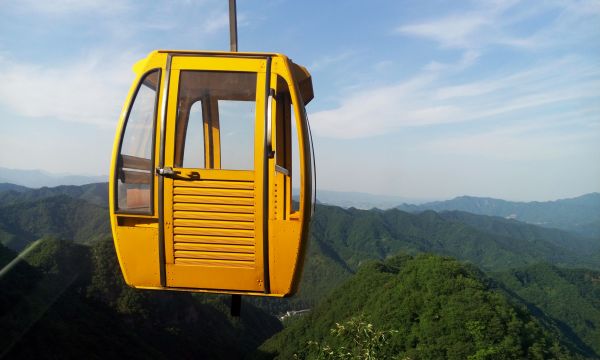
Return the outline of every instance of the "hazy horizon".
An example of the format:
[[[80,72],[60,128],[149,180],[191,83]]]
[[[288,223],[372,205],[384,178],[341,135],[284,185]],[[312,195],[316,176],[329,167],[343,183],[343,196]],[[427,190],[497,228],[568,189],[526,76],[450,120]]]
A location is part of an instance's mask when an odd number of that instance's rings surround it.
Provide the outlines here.
[[[553,201],[565,199],[576,198],[581,196],[600,192],[592,192],[577,194],[568,197],[541,199],[516,199],[492,197],[490,196],[465,193],[443,198],[429,197],[422,198],[393,194],[378,193],[359,191],[345,191],[317,188],[317,199],[322,202],[329,203],[323,200],[323,193],[336,193],[338,196],[346,194],[353,197],[352,201],[364,201],[367,203],[370,201],[384,201],[390,205],[394,203],[394,200],[398,200],[397,205],[405,204],[417,205],[429,202],[444,201],[466,196],[468,197],[489,198],[514,202],[540,202]],[[15,182],[7,179],[2,175],[9,171],[41,172],[56,181],[62,178],[85,178],[96,179],[105,178],[104,181],[93,181],[89,183],[104,182],[108,182],[108,175],[97,175],[70,173],[55,173],[40,169],[15,169],[0,167],[0,183],[4,182],[32,188],[39,188],[45,186],[51,187],[63,185],[83,185],[88,183],[71,183],[36,186],[31,186],[23,185],[24,182],[19,183],[19,181]],[[297,192],[298,188],[293,190]]]

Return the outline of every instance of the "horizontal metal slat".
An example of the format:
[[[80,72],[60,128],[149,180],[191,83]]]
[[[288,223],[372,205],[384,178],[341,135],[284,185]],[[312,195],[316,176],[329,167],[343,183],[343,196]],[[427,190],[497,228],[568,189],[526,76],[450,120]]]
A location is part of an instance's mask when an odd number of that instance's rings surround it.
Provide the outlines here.
[[[174,187],[185,187],[202,188],[225,189],[238,189],[253,190],[255,187],[253,181],[230,181],[208,180],[185,181],[183,180],[174,180]]]
[[[248,268],[254,268],[256,264],[252,261],[242,261],[224,260],[202,259],[175,258],[175,264],[188,265],[204,266],[211,267],[225,267]]]
[[[241,237],[244,238],[254,238],[254,230],[236,229],[230,229],[208,228],[200,228],[182,227],[174,226],[174,235],[193,235],[216,236]]]
[[[254,254],[254,246],[237,245],[217,244],[186,243],[178,243],[176,242],[174,246],[174,250],[199,251],[209,252],[232,253],[239,253]]]
[[[174,243],[191,243],[214,244],[224,244],[254,246],[255,244],[254,238],[236,237],[214,236],[190,235],[174,235]]]
[[[213,196],[204,196],[182,195],[174,195],[174,202],[177,203],[215,204],[230,205],[247,205],[254,206],[254,198],[227,197]]]
[[[193,211],[174,211],[173,217],[176,219],[186,219],[209,220],[238,221],[254,222],[254,214],[232,213],[211,212]]]
[[[205,228],[234,229],[239,229],[254,230],[254,222],[240,221],[228,221],[206,220],[184,219],[179,219],[175,218],[174,223],[175,227],[182,227]]]
[[[174,254],[176,258],[204,259],[223,260],[251,261],[254,261],[255,257],[253,253],[238,253],[216,252],[187,251],[185,250],[175,250]]]
[[[174,211],[199,211],[204,212],[227,213],[235,213],[254,214],[254,209],[253,205],[235,205],[213,204],[203,204],[181,203],[174,203]]]
[[[246,198],[254,198],[254,190],[238,189],[220,189],[206,188],[184,187],[174,187],[174,195],[184,195],[207,196],[237,197]]]

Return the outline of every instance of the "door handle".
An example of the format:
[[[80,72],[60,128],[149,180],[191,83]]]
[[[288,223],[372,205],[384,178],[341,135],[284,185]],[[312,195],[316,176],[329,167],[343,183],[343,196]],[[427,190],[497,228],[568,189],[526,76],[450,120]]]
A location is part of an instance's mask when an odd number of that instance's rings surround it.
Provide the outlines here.
[[[163,168],[157,168],[156,171],[157,175],[165,177],[172,178],[176,175],[176,172],[170,167],[165,167]]]

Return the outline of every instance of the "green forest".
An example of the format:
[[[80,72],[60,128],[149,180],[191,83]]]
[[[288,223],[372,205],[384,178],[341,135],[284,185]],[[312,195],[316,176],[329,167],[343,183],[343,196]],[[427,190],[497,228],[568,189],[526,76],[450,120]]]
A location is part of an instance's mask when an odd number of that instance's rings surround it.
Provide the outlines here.
[[[299,294],[289,299],[243,298],[241,318],[229,316],[229,296],[135,290],[125,285],[117,262],[108,224],[107,184],[32,189],[4,184],[0,185],[0,288],[0,358],[105,358],[312,359],[600,359],[600,240],[586,235],[497,217],[460,211],[357,210],[319,204],[311,225],[310,244]],[[287,311],[310,310],[281,320]]]

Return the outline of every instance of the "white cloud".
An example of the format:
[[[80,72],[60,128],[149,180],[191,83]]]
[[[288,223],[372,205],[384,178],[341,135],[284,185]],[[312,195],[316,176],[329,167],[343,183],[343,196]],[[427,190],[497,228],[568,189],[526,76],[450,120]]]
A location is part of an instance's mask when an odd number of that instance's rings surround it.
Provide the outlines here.
[[[475,64],[481,56],[480,52],[473,50],[465,50],[462,55],[458,62],[454,63],[443,63],[436,61],[432,61],[423,68],[428,71],[439,72],[445,71],[446,72],[454,72],[461,71]]]
[[[532,6],[524,6],[524,2],[512,1],[497,1],[477,3],[479,7],[467,13],[452,14],[441,17],[399,26],[395,29],[397,33],[431,40],[436,42],[443,48],[480,49],[490,45],[502,45],[522,49],[537,49],[556,46],[560,44],[570,44],[573,38],[597,38],[597,26],[600,14],[600,2],[593,0],[565,1],[560,0],[540,2]],[[546,16],[547,20],[538,25],[540,16]],[[554,12],[559,14],[552,17]]]
[[[549,91],[551,86],[558,87],[571,83],[577,80],[585,82],[596,77],[600,76],[600,70],[594,64],[590,65],[586,64],[579,59],[571,56],[549,61],[545,63],[539,63],[530,68],[511,73],[506,73],[498,74],[492,78],[483,79],[461,84],[444,86],[437,88],[434,92],[435,99],[440,100],[447,100],[456,98],[480,96],[505,89],[512,88],[513,94],[520,92],[527,92],[531,93],[541,91]]]
[[[326,55],[319,58],[314,61],[309,67],[313,72],[322,70],[345,61],[356,53],[353,51],[342,51],[335,55]]]
[[[122,0],[53,0],[49,1],[29,0],[20,0],[13,5],[22,11],[31,11],[53,16],[65,16],[80,13],[98,13],[109,14],[120,13],[129,9],[130,5],[128,1]]]
[[[53,67],[34,64],[22,63],[0,58],[0,102],[19,115],[27,117],[41,117],[54,118],[65,121],[86,123],[104,126],[113,126],[117,120],[128,89],[134,77],[131,67],[141,56],[130,54],[119,55],[96,53],[88,56],[76,62]]]
[[[479,33],[481,28],[490,24],[491,20],[482,14],[472,14],[455,15],[431,21],[408,25],[401,26],[397,28],[397,32],[431,39],[438,42],[445,47],[453,47],[466,48],[470,47],[473,41],[473,36]]]
[[[420,145],[420,151],[426,151],[436,154],[485,158],[491,160],[502,160],[518,162],[545,161],[557,161],[571,158],[581,152],[581,146],[576,147],[572,144],[579,144],[583,142],[594,143],[600,134],[596,131],[591,132],[584,129],[569,133],[562,132],[558,129],[554,129],[548,134],[548,125],[542,122],[531,126],[507,126],[488,131],[451,136],[426,142]]]
[[[202,24],[202,28],[205,32],[212,33],[218,31],[222,29],[228,28],[229,24],[229,17],[228,13],[224,12],[213,12],[208,18],[204,20]]]
[[[435,75],[429,74],[423,74],[404,82],[393,86],[387,86],[358,92],[345,98],[337,109],[320,111],[311,115],[311,123],[317,135],[344,138],[356,138],[374,136],[398,129],[403,126],[413,126],[426,123],[437,123],[449,121],[451,116],[458,116],[456,109],[450,106],[428,106],[422,102],[427,98],[419,99],[419,94],[435,80]]]
[[[314,132],[321,136],[336,138],[363,138],[397,131],[405,127],[426,126],[490,119],[499,116],[511,116],[510,121],[526,116],[525,111],[534,111],[541,114],[549,114],[552,107],[576,101],[581,109],[586,109],[594,99],[600,100],[600,70],[577,58],[567,58],[561,60],[538,64],[514,74],[497,74],[491,77],[460,84],[444,86],[446,70],[438,72],[427,70],[407,81],[394,85],[359,91],[343,99],[337,108],[318,112],[311,115]]]

